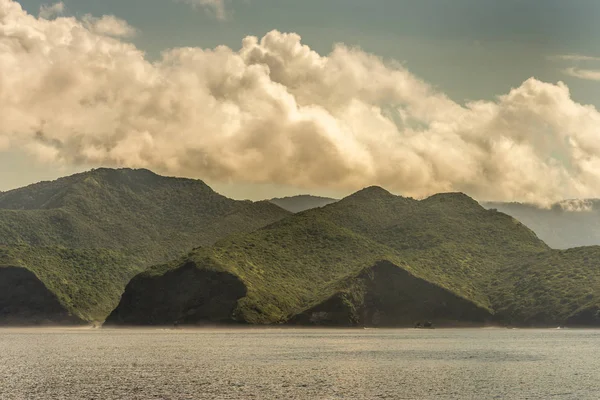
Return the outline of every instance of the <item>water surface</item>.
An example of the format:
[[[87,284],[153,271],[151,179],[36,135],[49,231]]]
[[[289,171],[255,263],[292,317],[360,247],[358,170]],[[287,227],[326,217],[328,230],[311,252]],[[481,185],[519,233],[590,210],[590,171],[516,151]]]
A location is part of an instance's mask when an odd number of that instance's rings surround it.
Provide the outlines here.
[[[276,399],[600,399],[600,330],[511,330],[507,329],[361,330],[244,329],[236,330],[160,330],[56,329],[0,329],[0,399]]]

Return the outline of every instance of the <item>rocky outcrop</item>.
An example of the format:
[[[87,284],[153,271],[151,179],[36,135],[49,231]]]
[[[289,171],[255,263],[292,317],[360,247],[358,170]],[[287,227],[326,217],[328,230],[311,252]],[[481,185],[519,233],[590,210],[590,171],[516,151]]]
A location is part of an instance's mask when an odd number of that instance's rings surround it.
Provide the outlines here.
[[[336,294],[325,301],[293,317],[290,322],[294,324],[309,325],[402,327],[412,327],[419,323],[432,322],[436,326],[483,325],[493,320],[493,316],[488,310],[460,297],[445,289],[415,276],[391,263],[383,261],[362,272],[348,288]]]
[[[230,273],[199,268],[194,262],[190,261],[179,268],[168,272],[162,275],[153,276],[146,274],[139,275],[132,280],[126,288],[118,306],[106,320],[105,325],[196,325],[216,323],[229,323],[234,322],[233,313],[239,299],[245,296],[247,292],[246,287],[239,278]]]
[[[70,314],[51,291],[45,286],[35,274],[27,269],[19,267],[1,267],[0,272],[0,325],[8,326],[21,325],[75,325],[85,323],[81,319]]]

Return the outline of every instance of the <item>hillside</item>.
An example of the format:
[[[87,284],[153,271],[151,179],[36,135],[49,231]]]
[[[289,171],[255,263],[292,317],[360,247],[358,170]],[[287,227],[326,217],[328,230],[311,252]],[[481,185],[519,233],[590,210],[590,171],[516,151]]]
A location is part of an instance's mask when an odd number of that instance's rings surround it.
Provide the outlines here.
[[[248,232],[284,217],[290,213],[268,202],[235,201],[218,194],[200,180],[163,177],[146,170],[114,169],[97,169],[92,171],[74,175],[51,182],[44,182],[0,194],[0,245],[25,244],[35,246],[58,246],[78,248],[101,248],[133,250],[146,260],[154,263],[174,258],[200,245],[209,245],[233,232]]]
[[[500,319],[509,323],[534,326],[539,325],[600,326],[600,246],[593,246],[562,250],[552,250],[523,259],[499,271],[490,282],[490,296]]]
[[[55,247],[35,247],[21,245],[0,248],[0,325],[57,323],[64,324],[80,324],[92,321],[102,321],[117,304],[125,286],[132,277],[143,270],[143,261],[114,250],[92,249],[71,249]]]
[[[534,205],[518,203],[481,203],[484,207],[505,213],[514,217],[529,227],[552,248],[565,249],[586,246],[600,245],[600,200],[593,199],[589,200],[573,200],[557,203],[546,209]]]
[[[493,202],[481,202],[482,206],[487,209],[495,209],[515,218],[535,232],[537,236],[552,248],[559,249],[565,249],[578,247],[600,245],[600,199],[588,199],[586,200],[568,200],[557,203],[548,208],[541,208],[533,204]],[[325,206],[339,200],[329,198],[307,195],[301,195],[282,198],[274,198],[269,201],[289,211],[295,213]]]
[[[499,296],[490,296],[493,278],[508,266],[517,265],[522,260],[554,253],[526,227],[507,215],[483,208],[475,201],[460,193],[440,194],[421,201],[395,196],[378,187],[365,189],[334,204],[297,214],[248,234],[242,234],[220,241],[211,248],[197,249],[186,257],[171,263],[150,268],[133,279],[129,284],[118,307],[108,318],[108,324],[144,324],[199,323],[203,322],[290,323],[334,325],[412,326],[416,321],[433,320],[440,325],[498,323]]]
[[[5,265],[27,269],[55,296],[66,311],[85,321],[102,320],[113,309],[129,279],[146,266],[178,257],[198,246],[207,246],[235,232],[249,232],[287,216],[288,212],[268,202],[237,201],[221,196],[201,181],[187,179],[163,177],[146,170],[114,169],[98,169],[49,182],[43,182],[0,194],[0,243],[5,253]],[[13,312],[8,312],[11,304],[5,304],[0,310],[1,320],[8,321]]]
[[[268,201],[284,209],[294,213],[305,211],[310,209],[322,207],[337,202],[337,199],[308,195],[300,195],[281,198],[274,198]]]

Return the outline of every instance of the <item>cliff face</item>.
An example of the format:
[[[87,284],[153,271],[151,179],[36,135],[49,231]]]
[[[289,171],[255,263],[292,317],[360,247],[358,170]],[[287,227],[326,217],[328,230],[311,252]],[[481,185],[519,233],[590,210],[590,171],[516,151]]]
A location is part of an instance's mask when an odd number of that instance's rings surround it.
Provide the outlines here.
[[[409,327],[430,322],[437,326],[483,325],[493,319],[492,313],[477,305],[425,280],[414,277],[405,270],[391,263],[383,261],[364,271],[351,284],[349,288],[292,318],[291,322],[297,324],[344,326]]]
[[[1,267],[0,272],[0,325],[75,325],[85,323],[80,319],[71,315],[61,304],[56,297],[40,280],[35,274],[25,268],[13,267]]]
[[[245,296],[247,291],[245,286],[240,279],[230,273],[199,269],[194,262],[188,262],[180,268],[168,272],[161,276],[139,276],[133,279],[127,287],[119,305],[110,315],[106,321],[105,325],[161,325],[184,324],[196,325],[206,323],[228,323],[233,322],[232,315],[238,299]]]

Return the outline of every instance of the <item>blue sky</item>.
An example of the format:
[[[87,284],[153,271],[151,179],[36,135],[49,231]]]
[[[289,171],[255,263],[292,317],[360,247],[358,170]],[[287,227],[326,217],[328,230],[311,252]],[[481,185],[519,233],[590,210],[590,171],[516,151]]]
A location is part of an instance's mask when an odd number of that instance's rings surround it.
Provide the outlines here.
[[[297,1],[275,0],[231,0],[225,2],[227,18],[220,21],[204,9],[169,0],[64,0],[66,15],[82,16],[89,13],[96,16],[111,14],[123,19],[140,31],[131,41],[151,59],[158,59],[161,52],[167,49],[186,46],[208,48],[223,45],[239,50],[242,38],[248,35],[262,36],[272,29],[300,34],[303,42],[322,55],[328,54],[335,43],[341,42],[391,60],[398,60],[415,75],[434,86],[459,104],[472,100],[492,100],[532,77],[551,83],[565,81],[575,102],[600,107],[600,82],[567,75],[564,70],[570,67],[594,70],[600,69],[600,62],[596,60],[567,60],[556,57],[564,54],[600,57],[600,0],[503,0],[421,0],[417,1],[387,0],[309,0]],[[38,180],[51,178],[88,167],[84,166],[61,167],[38,163],[13,148],[0,158],[0,191]],[[274,185],[264,185],[249,196],[292,194],[294,188],[274,189]],[[24,9],[34,15],[46,2],[36,0],[20,0]],[[242,197],[247,186],[216,185],[232,196]],[[19,174],[11,172],[11,166],[18,166]],[[340,194],[321,189],[320,194]]]

